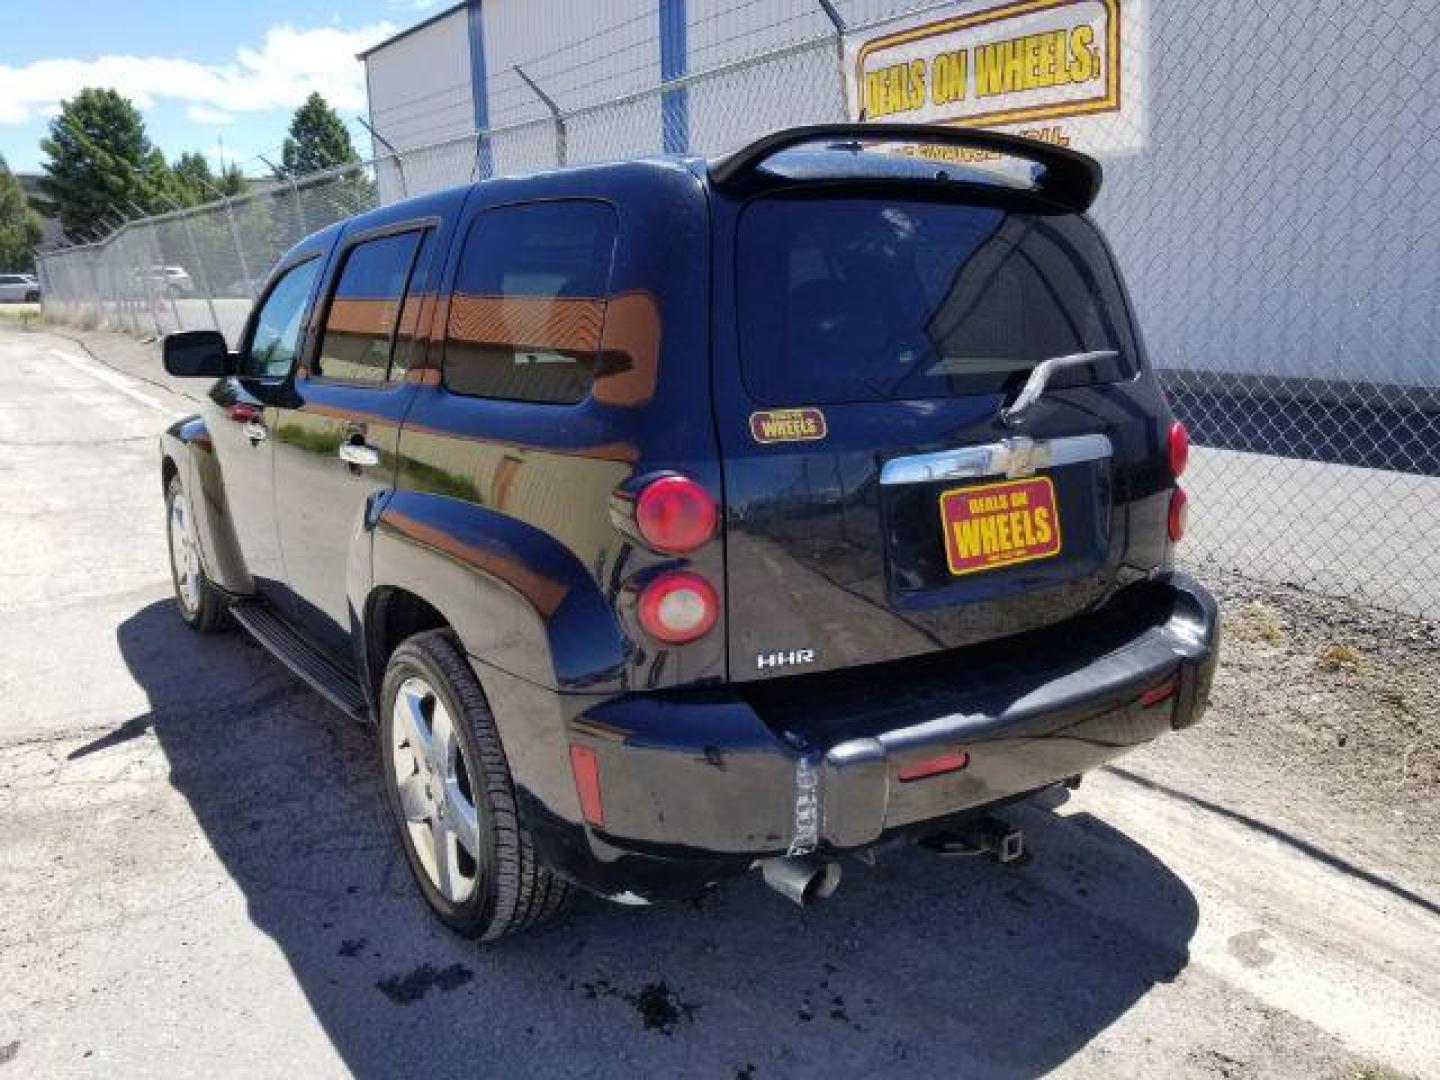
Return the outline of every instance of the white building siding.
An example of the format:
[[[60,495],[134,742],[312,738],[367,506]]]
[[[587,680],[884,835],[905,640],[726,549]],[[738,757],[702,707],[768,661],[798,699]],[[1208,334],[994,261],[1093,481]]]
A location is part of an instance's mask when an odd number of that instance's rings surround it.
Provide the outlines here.
[[[485,55],[491,126],[499,132],[495,142],[495,171],[520,171],[553,165],[557,137],[547,106],[513,69],[518,65],[559,108],[568,112],[653,88],[658,80],[660,57],[655,0],[487,0],[483,7]],[[596,118],[580,116],[566,122],[567,160],[573,162],[622,157],[655,150],[659,140],[660,112],[658,98],[652,97]]]
[[[402,150],[427,145],[472,133],[475,127],[475,104],[473,98],[466,10],[459,9],[366,56],[366,72],[371,104],[370,122],[385,138]]]

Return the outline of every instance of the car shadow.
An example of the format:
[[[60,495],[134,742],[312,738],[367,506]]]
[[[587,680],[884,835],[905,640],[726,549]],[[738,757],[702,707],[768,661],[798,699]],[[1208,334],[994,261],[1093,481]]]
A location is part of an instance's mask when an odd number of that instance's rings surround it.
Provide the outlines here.
[[[843,1076],[908,1071],[973,1076],[1033,1076],[1059,1066],[1186,963],[1198,907],[1186,885],[1139,845],[1092,816],[1021,807],[1010,816],[1025,832],[1035,858],[1017,869],[975,859],[946,859],[912,848],[882,854],[873,867],[847,862],[846,880],[830,902],[802,911],[767,890],[755,875],[722,885],[694,904],[633,910],[584,899],[556,925],[488,948],[454,938],[427,915],[385,819],[372,736],[331,709],[239,633],[203,639],[185,627],[167,601],[141,609],[118,628],[119,646],[132,674],[150,696],[151,714],[76,750],[80,757],[152,729],[169,761],[171,782],[187,799],[212,848],[246,897],[251,920],[281,948],[316,1017],[349,1069],[359,1077],[489,1075]]]

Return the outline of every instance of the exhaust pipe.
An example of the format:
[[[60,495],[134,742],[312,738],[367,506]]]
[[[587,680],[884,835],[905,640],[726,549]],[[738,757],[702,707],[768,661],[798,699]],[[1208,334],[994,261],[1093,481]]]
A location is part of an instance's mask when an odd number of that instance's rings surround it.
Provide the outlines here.
[[[838,888],[842,874],[840,865],[835,862],[825,862],[805,857],[784,857],[765,860],[762,864],[762,874],[767,885],[800,906],[807,906],[829,898]]]

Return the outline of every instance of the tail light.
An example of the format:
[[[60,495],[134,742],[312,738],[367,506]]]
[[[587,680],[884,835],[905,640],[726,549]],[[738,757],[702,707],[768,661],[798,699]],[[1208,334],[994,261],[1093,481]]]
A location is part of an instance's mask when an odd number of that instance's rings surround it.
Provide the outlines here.
[[[1169,429],[1167,453],[1170,472],[1174,478],[1179,479],[1184,473],[1188,465],[1190,450],[1190,440],[1187,429],[1181,421],[1174,421]]]
[[[687,571],[668,571],[657,576],[646,584],[640,594],[638,604],[639,621],[648,634],[667,644],[684,644],[702,638],[715,624],[719,610],[718,598],[714,589],[704,577]]]
[[[711,539],[715,531],[717,520],[716,504],[710,495],[698,482],[682,476],[666,476],[649,483],[641,492],[636,502],[635,521],[642,537],[651,548],[667,554],[682,554],[695,550]]]
[[[1177,487],[1173,490],[1170,503],[1168,518],[1168,529],[1169,537],[1172,543],[1177,543],[1184,537],[1188,522],[1188,498],[1182,488]]]

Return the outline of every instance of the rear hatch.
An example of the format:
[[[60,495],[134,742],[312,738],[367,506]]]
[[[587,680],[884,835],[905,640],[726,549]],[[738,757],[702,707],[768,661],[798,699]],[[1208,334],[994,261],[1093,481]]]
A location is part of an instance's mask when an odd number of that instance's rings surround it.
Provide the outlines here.
[[[767,678],[884,662],[1020,633],[1090,609],[1165,558],[1164,480],[1159,435],[1169,415],[1143,363],[1126,300],[1107,247],[1088,218],[1027,193],[896,163],[848,183],[816,178],[810,159],[820,155],[784,154],[791,167],[761,169],[743,192],[717,191],[715,407],[724,463],[730,672],[733,680]],[[1009,423],[1002,417],[1042,361],[1064,357],[1042,395]]]

